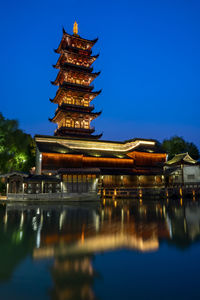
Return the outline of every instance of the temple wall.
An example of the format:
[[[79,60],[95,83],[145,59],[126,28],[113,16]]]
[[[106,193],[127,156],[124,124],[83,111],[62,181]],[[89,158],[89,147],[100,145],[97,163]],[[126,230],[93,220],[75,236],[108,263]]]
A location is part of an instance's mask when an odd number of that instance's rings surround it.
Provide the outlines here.
[[[140,152],[134,151],[127,154],[128,156],[134,159],[136,167],[137,166],[156,166],[157,164],[166,162],[166,154],[160,153],[152,153]]]
[[[154,167],[160,163],[165,159],[164,155],[156,154],[153,155],[148,153],[146,154],[144,159],[142,154],[136,155],[134,159],[118,158],[114,158],[92,157],[86,157],[82,155],[64,154],[42,153],[42,169],[49,170],[56,170],[62,168],[81,168],[90,167],[97,168],[95,167],[122,168],[132,168],[135,166],[146,167],[146,166],[150,167]]]
[[[193,166],[189,166],[185,165],[183,168],[183,172],[184,182],[200,182],[200,166],[198,165]]]
[[[102,176],[102,187],[106,188],[107,187],[120,187],[125,188],[140,187],[144,187],[163,186],[164,184],[164,179],[162,175],[155,175],[157,176],[151,175],[106,175]]]

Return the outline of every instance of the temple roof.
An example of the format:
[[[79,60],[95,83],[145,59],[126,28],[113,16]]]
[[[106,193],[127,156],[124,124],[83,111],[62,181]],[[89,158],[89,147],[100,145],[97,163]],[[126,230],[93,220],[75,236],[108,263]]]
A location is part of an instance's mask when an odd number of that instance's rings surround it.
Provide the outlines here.
[[[125,158],[132,159],[123,154],[123,155],[120,153],[111,153],[107,151],[103,151],[89,150],[81,151],[77,149],[72,149],[59,143],[53,143],[37,142],[37,146],[40,152],[46,153],[69,154],[84,155],[92,157],[97,157],[97,155],[100,157],[119,158]]]
[[[169,166],[173,165],[182,164],[188,164],[193,165],[198,164],[198,161],[194,160],[188,153],[180,153],[182,154],[177,154],[170,160],[165,163],[165,165]]]
[[[59,105],[56,111],[57,112],[59,110],[63,110],[69,112],[67,111],[82,113],[82,112],[85,113],[91,113],[94,108],[94,106],[85,106],[77,105],[62,103],[63,104]]]
[[[55,52],[59,53],[64,49],[70,49],[70,51],[75,51],[79,52],[80,50],[83,54],[85,52],[86,55],[91,54],[91,49],[98,40],[98,38],[91,40],[85,39],[81,37],[77,34],[69,35],[63,28],[63,36],[60,43],[58,47],[55,51]],[[84,44],[87,44],[87,48],[86,49],[84,48],[73,46],[71,46],[71,41],[75,41],[74,40],[78,42],[79,41]]]
[[[87,93],[92,91],[94,88],[94,86],[92,85],[85,85],[77,84],[66,82],[64,81],[62,85],[60,85],[60,87],[73,90],[78,91],[87,92]]]
[[[27,173],[17,171],[13,171],[13,172],[6,173],[4,174],[0,174],[0,178],[5,178],[13,176],[16,176],[27,177],[30,175]]]
[[[99,54],[93,55],[91,55],[87,56],[79,52],[72,52],[66,49],[63,49],[58,52],[57,48],[56,50],[55,48],[54,51],[55,53],[59,53],[60,55],[60,59],[59,57],[58,61],[61,59],[62,55],[66,54],[70,56],[72,55],[72,54],[77,56],[80,57],[85,58],[83,59],[87,58],[87,60],[91,60],[95,61],[99,56]]]
[[[58,144],[71,149],[73,151],[83,153],[84,151],[88,152],[95,154],[101,153],[105,153],[106,157],[109,155],[113,156],[120,158],[131,158],[126,155],[126,153],[129,153],[135,150],[143,152],[156,153],[162,153],[157,144],[156,140],[150,140],[137,138],[125,141],[115,141],[99,140],[95,141],[92,139],[69,138],[63,137],[36,135],[35,137],[36,143],[54,144]],[[163,153],[164,157],[166,155]]]
[[[55,65],[53,65],[53,67],[59,69],[59,68],[62,69],[66,70],[69,69],[73,70],[73,69],[77,71],[85,72],[90,73],[93,71],[93,67],[87,67],[83,66],[70,63],[66,62],[65,63],[59,66],[59,67]]]
[[[102,136],[102,132],[101,134],[93,135],[92,133],[94,132],[94,128],[90,129],[78,128],[62,127],[56,130],[54,135],[57,137],[74,138],[78,138],[83,139],[81,138],[88,139],[97,140],[101,138]],[[72,154],[74,154],[73,152]]]
[[[84,96],[88,95],[92,95],[92,98],[90,98],[90,102],[91,101],[97,96],[101,93],[101,89],[100,91],[92,92],[82,92],[74,90],[66,89],[62,87],[59,87],[58,92],[57,90],[56,95],[53,99],[49,98],[49,100],[53,103],[58,103],[59,101],[59,99],[57,98],[61,97],[61,98],[65,96],[69,92],[71,92],[75,94],[77,93],[84,98]]]
[[[92,91],[94,87],[95,86],[87,86],[76,84],[66,82],[62,82],[64,83],[60,86],[58,91],[57,92],[61,89],[64,90],[68,91],[68,90],[76,92],[80,92],[81,93],[94,95],[94,94],[98,95],[100,94],[102,90],[96,91]]]
[[[50,153],[50,162],[53,157],[54,153],[57,160],[60,157],[56,154],[61,154],[61,161],[66,157],[62,155],[73,155],[78,157],[79,163],[78,168],[91,165],[98,166],[101,170],[101,174],[113,175],[114,174],[118,175],[147,174],[162,174],[162,169],[163,163],[165,159],[165,154],[161,154],[153,153],[155,154],[139,152],[137,148],[133,152],[135,156],[134,158],[128,156],[128,153],[123,153],[115,151],[111,151],[95,149],[77,149],[68,145],[59,143],[60,137],[55,144],[37,140],[36,137],[36,143],[39,151],[48,157]],[[111,160],[111,164],[113,158],[115,161],[115,167],[107,166],[108,160]],[[85,143],[90,140],[87,138],[79,138],[79,141],[84,140]],[[102,141],[89,139],[95,144]],[[143,155],[147,156],[145,160],[143,160]],[[63,174],[68,172],[67,170],[63,170]],[[69,165],[74,168],[73,163]],[[73,156],[67,159],[72,160]],[[67,137],[63,137],[63,139],[67,140]],[[62,163],[60,167],[62,168]],[[52,164],[50,168],[52,168]],[[104,160],[97,160],[102,159]]]
[[[91,71],[86,68],[84,69],[78,68],[74,65],[75,66],[71,65],[73,66],[65,65],[67,66],[62,66],[59,71],[55,80],[50,82],[54,85],[58,85],[59,83],[59,79],[61,75],[62,77],[63,73],[66,74],[70,72],[81,74],[88,76],[90,78],[92,78],[92,82],[98,75],[99,77],[100,72],[101,71],[92,73]]]
[[[63,29],[63,35],[67,36],[71,38],[80,39],[78,40],[84,41],[90,43],[94,45],[98,40],[98,38],[96,38],[92,40],[87,39],[83,38],[78,35],[73,35],[75,34],[71,35],[65,31],[64,27]]]

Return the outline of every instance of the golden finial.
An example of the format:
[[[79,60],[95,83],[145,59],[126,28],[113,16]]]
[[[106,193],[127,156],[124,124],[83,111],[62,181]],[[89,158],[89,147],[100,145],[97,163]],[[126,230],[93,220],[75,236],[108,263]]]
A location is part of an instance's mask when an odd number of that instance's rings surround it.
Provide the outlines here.
[[[73,27],[73,32],[76,36],[78,33],[78,25],[76,21],[75,20]]]

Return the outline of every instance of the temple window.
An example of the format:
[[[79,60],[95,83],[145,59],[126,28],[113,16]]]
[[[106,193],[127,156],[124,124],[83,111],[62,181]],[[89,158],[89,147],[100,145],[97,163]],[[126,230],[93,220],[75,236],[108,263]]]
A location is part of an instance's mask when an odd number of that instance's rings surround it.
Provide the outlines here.
[[[68,96],[67,95],[66,102],[64,103],[71,104],[72,104],[72,98]]]
[[[81,103],[80,99],[77,99],[76,101],[76,105],[81,105]]]
[[[85,100],[84,99],[83,105],[85,106],[89,106],[89,101]]]
[[[75,121],[75,128],[80,128],[80,121],[76,120],[78,121]]]
[[[66,119],[66,127],[71,127],[71,120],[70,119]]]
[[[85,121],[84,123],[84,127],[85,129],[89,129],[89,121]]]

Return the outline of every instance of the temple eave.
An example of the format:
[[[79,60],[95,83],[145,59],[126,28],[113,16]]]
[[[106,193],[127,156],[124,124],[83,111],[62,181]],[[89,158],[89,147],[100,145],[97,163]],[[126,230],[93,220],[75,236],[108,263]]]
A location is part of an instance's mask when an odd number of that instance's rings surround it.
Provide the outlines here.
[[[75,35],[76,34],[71,35],[65,31],[64,27],[63,29],[63,34],[64,36],[68,36],[70,38],[75,38],[81,40],[85,42],[90,43],[94,45],[98,40],[98,37],[94,39],[91,40],[80,37],[81,36],[77,34]]]

